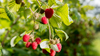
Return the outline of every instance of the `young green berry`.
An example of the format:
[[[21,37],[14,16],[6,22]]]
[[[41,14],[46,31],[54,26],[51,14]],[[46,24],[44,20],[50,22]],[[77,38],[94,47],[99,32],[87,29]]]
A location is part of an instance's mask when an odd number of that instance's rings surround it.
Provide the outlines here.
[[[34,40],[38,43],[36,44],[40,44],[41,40],[42,39],[38,37],[39,38],[37,38]]]
[[[45,16],[49,19],[52,17],[54,12],[52,8],[47,8],[45,11]]]
[[[44,9],[40,9],[40,13],[43,14],[44,13]]]
[[[59,42],[58,44],[56,44],[58,48],[59,51],[56,52],[60,52],[62,48],[62,46]]]
[[[27,42],[26,45],[27,49],[28,48],[31,46],[31,42]]]
[[[23,0],[15,0],[16,4],[20,4],[22,1]]]
[[[23,41],[26,42],[28,42],[29,38],[30,40],[30,35],[26,34],[23,36]]]
[[[38,44],[36,43],[38,42],[33,42],[32,44],[32,48],[33,50],[37,49]]]
[[[39,29],[39,25],[37,24],[36,23],[34,27],[36,30]]]
[[[56,53],[57,52],[51,49],[49,55],[51,56],[55,56]]]
[[[48,22],[47,18],[46,17],[42,17],[41,20],[43,24],[47,24]]]

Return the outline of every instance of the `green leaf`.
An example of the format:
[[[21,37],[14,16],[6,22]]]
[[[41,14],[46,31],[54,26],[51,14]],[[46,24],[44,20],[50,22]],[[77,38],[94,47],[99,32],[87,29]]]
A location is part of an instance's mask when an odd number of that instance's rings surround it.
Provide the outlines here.
[[[15,18],[14,15],[15,14],[12,14],[8,9],[6,5],[5,7],[5,11],[7,14],[7,15],[12,22]]]
[[[61,24],[62,24],[62,20],[61,17],[56,14],[55,14],[51,17],[53,18],[49,18],[51,19],[49,20],[51,25],[54,27],[56,27],[60,28]]]
[[[79,22],[81,18],[81,16],[79,12],[78,13],[77,9],[74,9],[75,14],[77,18],[77,20],[76,18],[77,22]]]
[[[50,48],[44,48],[46,51],[50,53]]]
[[[11,47],[13,47],[23,38],[15,36],[11,39],[10,43],[11,45]]]
[[[21,37],[17,37],[14,42],[15,45],[21,40],[23,39]]]
[[[56,4],[55,0],[48,0],[48,5],[51,6],[54,4],[56,5]]]
[[[27,18],[29,17],[31,12],[29,8],[28,8],[24,10],[24,17]]]
[[[21,56],[23,56],[23,55],[28,56],[29,55],[24,49],[18,48],[11,48],[14,50],[20,54],[21,54]]]
[[[47,25],[39,23],[39,31],[41,32],[47,28]]]
[[[10,21],[10,20],[6,13],[4,8],[0,8],[0,18],[4,18]]]
[[[8,5],[11,11],[13,12],[17,12],[21,6],[21,4],[16,4],[15,0],[11,0],[13,1],[10,1]]]
[[[18,36],[14,36],[11,40],[10,43],[11,47],[14,47],[15,46],[14,42],[17,37]]]
[[[52,50],[53,49],[55,51],[59,51],[57,45],[55,44],[56,45],[51,44],[50,46]]]
[[[66,34],[63,30],[59,30],[55,29],[56,34],[60,37],[61,41],[63,37],[62,33],[63,34],[64,34],[66,38],[65,40],[67,40],[69,38],[67,34],[67,32]]]
[[[69,25],[74,22],[73,21],[68,15],[69,15],[68,11],[69,13],[68,9],[69,9],[67,4],[65,4],[65,5],[58,8],[57,8],[56,12],[61,18],[64,24],[68,26]]]
[[[11,22],[7,20],[4,18],[0,18],[0,29],[4,28],[8,28],[9,30]]]

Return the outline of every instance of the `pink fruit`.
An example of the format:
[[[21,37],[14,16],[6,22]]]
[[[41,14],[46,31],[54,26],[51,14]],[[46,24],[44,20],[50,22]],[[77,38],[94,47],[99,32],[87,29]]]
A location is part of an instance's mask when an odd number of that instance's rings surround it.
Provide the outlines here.
[[[44,49],[42,49],[42,52],[45,54],[49,53]]]
[[[54,12],[52,8],[47,8],[45,11],[45,15],[47,18],[51,18],[52,17]]]
[[[26,42],[28,42],[29,38],[30,40],[30,35],[26,34],[23,36],[23,41]]]
[[[28,48],[31,46],[31,42],[27,42],[26,45],[27,49]]]
[[[32,45],[33,50],[35,50],[36,49],[38,45],[37,42],[33,42]]]
[[[55,56],[56,53],[57,52],[51,49],[50,52],[50,56]]]
[[[42,17],[41,20],[43,24],[47,24],[48,22],[47,18],[46,17]]]
[[[60,52],[62,48],[62,46],[59,42],[57,45],[57,46],[59,50],[59,51],[56,52]]]
[[[41,40],[42,39],[38,37],[39,38],[37,38],[34,40],[38,43],[36,44],[40,44]]]

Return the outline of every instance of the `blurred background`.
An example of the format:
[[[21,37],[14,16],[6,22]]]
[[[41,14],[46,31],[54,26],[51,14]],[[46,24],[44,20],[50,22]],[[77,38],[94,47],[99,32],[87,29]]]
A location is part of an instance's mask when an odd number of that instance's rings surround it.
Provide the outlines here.
[[[64,5],[66,3],[67,3],[69,7],[69,14],[73,20],[74,22],[69,26],[67,26],[62,23],[62,25],[61,29],[62,29],[68,34],[69,38],[67,41],[61,41],[62,45],[63,48],[62,48],[61,52],[55,54],[57,55],[54,56],[100,56],[100,0],[63,0]],[[11,47],[10,45],[10,41],[15,35],[19,35],[25,31],[27,31],[31,30],[33,26],[31,22],[31,19],[29,20],[23,19],[23,16],[22,19],[19,20],[16,25],[14,25],[8,35],[7,39],[5,39],[6,41],[4,42],[5,48],[2,48],[1,44],[0,45],[0,55],[5,56],[33,56],[33,55],[40,56],[49,56],[44,54],[43,55],[42,51],[38,45],[38,48],[36,50],[32,50],[32,48],[26,48],[25,45],[21,39],[18,43],[17,42],[15,47]],[[8,28],[9,30],[9,23],[11,22],[7,21],[4,21],[0,19],[0,25],[3,25],[3,27],[0,27],[0,42],[2,42],[3,39],[7,31]],[[36,30],[37,34],[38,32],[37,36],[41,37],[43,39],[44,37],[48,37],[47,33],[44,31],[43,30],[42,34],[38,31]],[[4,4],[8,3],[10,0],[6,1],[8,0],[0,0],[0,7],[4,7]],[[43,0],[41,1],[47,2],[47,0]],[[1,8],[0,10],[0,13],[2,12]],[[60,1],[62,2],[62,0],[57,0]],[[25,20],[26,20],[26,22],[28,23],[25,23]],[[2,15],[0,14],[0,15],[1,17]],[[19,12],[18,13],[19,15]],[[17,15],[16,16],[17,18]]]

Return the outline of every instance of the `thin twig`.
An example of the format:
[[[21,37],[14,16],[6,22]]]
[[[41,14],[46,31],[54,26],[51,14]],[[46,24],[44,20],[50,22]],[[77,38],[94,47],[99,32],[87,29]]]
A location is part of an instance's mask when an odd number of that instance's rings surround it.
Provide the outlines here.
[[[52,39],[51,34],[51,28],[50,30],[49,20],[48,20],[49,32],[49,39]]]
[[[39,1],[43,3],[47,6],[48,6],[46,3],[40,0]]]
[[[38,0],[37,1],[41,9],[41,5]]]
[[[10,31],[11,30],[8,30],[1,44],[2,44],[2,47],[4,47],[4,42],[6,39]],[[12,28],[13,26],[13,24],[14,26],[20,17],[17,17],[17,18],[14,22],[10,27]]]

